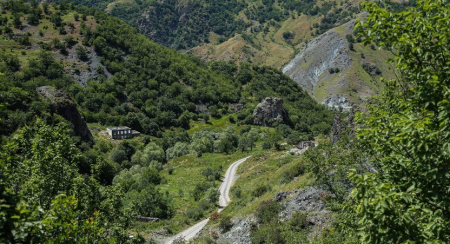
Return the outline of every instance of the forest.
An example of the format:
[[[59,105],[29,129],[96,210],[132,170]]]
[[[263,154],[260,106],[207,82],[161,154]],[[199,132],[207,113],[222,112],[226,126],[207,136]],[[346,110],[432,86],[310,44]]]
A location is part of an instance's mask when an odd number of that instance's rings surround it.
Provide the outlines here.
[[[108,10],[110,14],[123,20],[128,24],[138,28],[139,32],[148,36],[151,40],[168,47],[179,50],[185,50],[206,43],[215,41],[210,39],[210,32],[219,35],[219,42],[226,40],[237,34],[243,34],[256,20],[260,26],[270,22],[279,23],[296,14],[301,15],[314,16],[318,15],[327,17],[332,7],[336,7],[336,2],[328,2],[324,4],[319,4],[315,1],[310,0],[304,1],[293,1],[285,0],[281,1],[267,0],[233,1],[213,1],[197,0],[189,2],[184,2],[177,0],[173,0],[161,2],[152,0],[126,2],[106,1],[87,1],[77,0],[72,2],[79,6],[93,7],[99,10]],[[333,17],[342,19],[346,16],[358,11],[358,8],[352,8],[348,11],[339,10]],[[321,33],[333,27],[325,24]],[[59,3],[63,3],[66,1],[53,1]],[[245,21],[241,13],[245,14]]]

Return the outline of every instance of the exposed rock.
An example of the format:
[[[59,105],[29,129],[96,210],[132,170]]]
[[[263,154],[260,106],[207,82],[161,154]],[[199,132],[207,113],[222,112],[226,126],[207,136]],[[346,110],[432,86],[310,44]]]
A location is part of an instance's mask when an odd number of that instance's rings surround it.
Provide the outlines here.
[[[323,102],[323,104],[327,105],[329,108],[342,109],[342,111],[350,111],[351,107],[352,109],[352,105],[351,103],[348,99],[346,95],[337,95],[339,96],[335,96],[327,97]]]
[[[334,122],[332,128],[332,132],[330,140],[332,144],[340,140],[343,132],[345,130],[345,126],[343,124],[340,117],[340,114],[336,112],[334,118]]]
[[[355,112],[355,108],[356,107],[352,106],[349,115],[347,116],[349,132],[349,137],[353,137],[355,134],[355,126],[354,122]]]
[[[308,231],[307,237],[310,240],[320,235],[323,230],[329,227],[330,223],[330,211],[326,210],[325,205],[323,198],[328,196],[331,194],[328,192],[320,189],[316,187],[311,187],[301,191],[297,190],[286,192],[281,192],[276,195],[275,199],[284,202],[285,209],[281,212],[280,216],[283,221],[288,221],[292,217],[294,213],[299,212],[307,213],[307,217],[308,225],[312,227]],[[283,201],[281,200],[286,199]]]
[[[98,55],[92,47],[87,48],[87,56],[88,56],[86,60],[80,60],[76,53],[76,48],[82,44],[77,44],[71,48],[67,49],[67,55],[57,54],[56,53],[56,57],[71,62],[75,66],[69,66],[65,68],[64,72],[68,74],[73,76],[78,83],[83,86],[86,86],[87,82],[91,80],[96,80],[103,74],[108,80],[113,76],[101,63],[100,57]]]
[[[285,111],[283,109],[283,100],[279,98],[271,97],[266,97],[263,102],[259,103],[253,113],[254,120],[255,124],[266,126],[267,126],[274,122],[278,120],[282,120],[286,119],[287,115]]]
[[[92,135],[86,124],[83,120],[78,110],[76,105],[70,98],[68,94],[64,92],[48,86],[44,86],[36,88],[36,91],[43,97],[50,100],[52,107],[52,111],[63,117],[67,120],[73,124],[74,130],[74,134],[79,137],[84,141],[92,141]]]
[[[293,213],[297,211],[306,212],[313,212],[321,211],[325,210],[325,203],[322,199],[325,194],[329,193],[316,187],[311,187],[301,191],[297,190],[284,193],[278,193],[277,196],[286,196],[285,210],[283,211],[281,215],[288,219],[292,216]],[[289,196],[289,198],[286,197]]]
[[[151,231],[148,235],[147,243],[161,243],[161,244],[165,243],[165,239],[171,234],[168,230],[167,228],[163,227],[163,228],[156,230]]]
[[[355,134],[355,127],[354,120],[355,112],[355,108],[353,105],[350,109],[350,113],[347,117],[347,121],[346,122],[341,120],[341,118],[340,114],[336,112],[335,114],[334,121],[332,128],[332,132],[330,140],[333,144],[334,143],[340,140],[344,134],[344,133],[348,128],[348,132],[347,136],[350,138],[354,136]]]
[[[249,218],[246,218],[242,219],[236,219],[232,220],[233,226],[230,231],[227,232],[221,235],[219,235],[219,237],[216,242],[220,244],[244,244],[251,243],[251,224],[253,220]]]
[[[291,193],[292,195],[292,191],[287,191],[289,192],[280,192],[276,194],[278,195],[276,195],[274,200],[278,202],[283,200],[287,198],[287,195],[288,197]]]
[[[285,74],[289,76],[295,81],[304,89],[314,96],[315,96],[315,89],[317,84],[322,80],[326,78],[321,74],[327,74],[330,68],[339,68],[343,72],[351,65],[352,61],[349,52],[348,44],[344,37],[332,30],[325,33],[308,43],[307,47],[301,52],[287,65],[282,70]]]

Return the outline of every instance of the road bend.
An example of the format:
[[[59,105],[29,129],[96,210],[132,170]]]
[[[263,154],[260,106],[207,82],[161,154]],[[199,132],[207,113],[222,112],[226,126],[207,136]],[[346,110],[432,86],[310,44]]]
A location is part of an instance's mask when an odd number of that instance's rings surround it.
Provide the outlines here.
[[[236,178],[237,168],[238,170],[239,165],[246,161],[250,156],[239,160],[230,165],[226,172],[222,183],[219,189],[220,194],[219,199],[219,207],[218,212],[220,212],[228,205],[230,201],[229,192],[233,183]],[[196,234],[200,232],[208,222],[209,218],[206,219],[175,235],[164,240],[164,244],[171,244],[175,239],[182,238],[187,241],[190,240],[196,236]]]

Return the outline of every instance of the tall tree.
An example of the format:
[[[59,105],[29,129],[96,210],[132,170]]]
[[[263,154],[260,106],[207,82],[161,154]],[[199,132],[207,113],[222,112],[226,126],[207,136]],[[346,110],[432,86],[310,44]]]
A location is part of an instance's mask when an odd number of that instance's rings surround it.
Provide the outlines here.
[[[443,0],[426,0],[417,2],[417,6],[402,12],[395,13],[385,8],[379,3],[364,3],[369,15],[367,20],[356,25],[366,44],[375,43],[384,49],[391,50],[396,57],[392,60],[398,72],[398,79],[385,81],[385,91],[368,105],[368,116],[360,116],[359,120],[363,125],[357,134],[368,150],[373,150],[372,171],[361,175],[357,174],[350,175],[356,186],[352,193],[353,199],[357,201],[356,212],[360,219],[361,243],[450,243],[450,237],[450,127],[450,73],[449,44],[450,6]]]

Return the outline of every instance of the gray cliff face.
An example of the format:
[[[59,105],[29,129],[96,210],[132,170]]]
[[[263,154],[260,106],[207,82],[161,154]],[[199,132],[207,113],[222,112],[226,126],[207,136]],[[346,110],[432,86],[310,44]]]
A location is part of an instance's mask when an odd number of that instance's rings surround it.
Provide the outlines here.
[[[255,124],[266,126],[271,124],[274,121],[286,119],[286,114],[283,110],[283,100],[279,98],[271,97],[267,97],[262,102],[258,104],[253,113],[254,121]]]
[[[48,86],[42,86],[44,87],[39,87],[35,90],[44,98],[50,100],[52,107],[53,112],[61,116],[73,124],[74,128],[74,132],[76,136],[80,137],[84,141],[92,141],[92,135],[86,124],[82,118],[78,110],[76,105],[70,98],[68,94],[64,92]]]
[[[351,66],[352,59],[349,55],[350,50],[349,50],[347,41],[340,35],[332,30],[325,33],[308,43],[307,47],[294,58],[289,64],[284,67],[282,71],[291,78],[312,95],[315,96],[315,89],[318,83],[323,79],[322,74],[327,73],[330,68],[338,68],[342,71]]]

